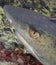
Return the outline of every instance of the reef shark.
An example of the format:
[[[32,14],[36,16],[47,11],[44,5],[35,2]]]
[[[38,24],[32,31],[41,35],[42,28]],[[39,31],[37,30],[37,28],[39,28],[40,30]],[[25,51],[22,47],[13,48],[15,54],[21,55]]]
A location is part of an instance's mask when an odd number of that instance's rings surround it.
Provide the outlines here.
[[[56,20],[53,24],[53,19],[50,18],[46,16],[40,14],[27,9],[19,7],[17,7],[9,5],[5,5],[4,7],[4,11],[7,18],[10,24],[14,26],[16,31],[15,32],[15,33],[24,46],[25,46],[32,55],[42,63],[44,64],[42,65],[56,65],[56,45],[55,47],[56,43],[56,22],[55,24]]]

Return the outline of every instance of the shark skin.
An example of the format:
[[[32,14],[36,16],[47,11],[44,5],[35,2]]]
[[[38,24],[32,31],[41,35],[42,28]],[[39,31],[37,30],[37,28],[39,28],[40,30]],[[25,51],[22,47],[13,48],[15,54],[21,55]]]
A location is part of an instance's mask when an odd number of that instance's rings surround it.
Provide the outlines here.
[[[41,38],[43,37],[40,37],[39,39],[38,38],[36,43],[36,40],[32,38],[31,37],[28,32],[28,29],[32,28],[36,30],[37,31],[41,31],[40,33],[42,34],[43,32],[42,31],[47,32],[49,34],[53,35],[54,36],[55,36],[54,40],[56,43],[56,24],[50,21],[48,17],[44,16],[45,15],[38,14],[27,9],[22,8],[18,7],[15,7],[10,5],[6,5],[5,7],[4,5],[4,11],[7,18],[9,20],[10,24],[14,26],[16,30],[15,34],[16,34],[20,41],[22,41],[22,43],[28,50],[34,57],[35,55],[35,58],[39,60],[39,61],[43,63],[43,65],[55,65],[56,63],[56,59],[54,60],[53,61],[54,56],[50,61],[50,57],[49,59],[46,57],[47,56],[42,53],[45,51],[41,51],[43,50],[39,48],[42,47],[37,44],[38,42],[39,44],[38,40],[40,40],[38,39],[42,40]],[[56,53],[54,54],[56,48],[55,46],[55,49],[51,50],[52,46],[53,47],[52,45],[49,49],[49,51],[47,49],[48,53],[50,51],[53,52],[53,53],[55,57]],[[51,42],[50,41],[52,42],[50,43],[49,46],[53,41],[50,40],[52,39],[49,37],[47,35],[46,38],[44,40],[45,40],[44,43],[47,43],[45,42],[47,38],[48,37],[48,40],[47,41]],[[41,41],[40,41],[41,43],[43,42]],[[54,38],[52,36],[51,37]],[[51,54],[50,52],[49,54]]]
[[[32,26],[37,29],[38,28],[43,29],[43,30],[51,33],[55,35],[56,35],[56,29],[55,31],[56,27],[56,24],[53,23],[48,19],[49,18],[40,14],[38,14],[34,12],[27,10],[23,8],[14,7],[10,6],[7,6],[3,7],[7,9],[5,11],[8,13],[9,12],[8,16],[9,14],[9,17],[11,13],[11,17],[13,17],[17,23],[20,23],[21,20],[21,24],[20,25],[22,25],[22,23],[25,23],[30,25],[31,26]],[[23,21],[24,22],[22,22],[22,21]]]

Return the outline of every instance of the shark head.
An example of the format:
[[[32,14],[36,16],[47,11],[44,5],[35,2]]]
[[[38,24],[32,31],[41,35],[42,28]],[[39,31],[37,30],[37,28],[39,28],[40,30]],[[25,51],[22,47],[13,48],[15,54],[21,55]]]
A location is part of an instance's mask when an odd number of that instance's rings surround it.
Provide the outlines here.
[[[10,5],[6,5],[5,7],[4,5],[4,11],[6,16],[10,23],[11,24],[15,27],[16,32],[15,33],[19,39],[21,42],[22,40],[22,43],[28,50],[34,57],[35,55],[36,60],[37,59],[45,65],[55,65],[56,63],[56,50],[55,52],[56,48],[55,44],[56,42],[56,29],[55,31],[56,27],[56,24],[50,21],[48,17],[45,16],[34,12],[27,9],[22,8],[18,7],[15,7]]]

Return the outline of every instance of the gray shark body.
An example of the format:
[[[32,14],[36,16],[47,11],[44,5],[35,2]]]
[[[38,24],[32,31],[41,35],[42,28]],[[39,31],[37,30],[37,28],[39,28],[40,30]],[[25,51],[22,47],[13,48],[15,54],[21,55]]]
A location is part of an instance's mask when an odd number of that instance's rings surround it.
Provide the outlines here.
[[[51,43],[53,43],[53,41],[50,40],[54,39],[55,42],[54,43],[56,42],[56,24],[50,21],[49,18],[40,14],[37,14],[37,13],[31,11],[23,8],[20,8],[20,7],[9,6],[8,5],[4,7],[4,11],[5,11],[6,16],[9,21],[15,28],[16,29],[16,34],[18,37],[23,42],[23,45],[29,50],[30,53],[32,53],[32,55],[34,55],[39,61],[42,62],[44,65],[55,65],[56,64],[56,59],[54,60],[53,59],[56,56],[56,51],[55,51],[56,50],[56,46],[54,50],[52,47],[54,46],[51,46]],[[31,27],[33,28],[36,29],[37,32],[39,30],[39,31],[43,31],[48,33],[48,35],[42,35],[39,39],[37,39],[36,40],[30,37],[30,35],[28,34],[27,29]],[[52,57],[52,59],[50,60],[50,58],[48,58],[48,54],[50,55],[52,53],[52,55],[50,56],[49,57]],[[41,45],[45,45],[45,47],[41,47]],[[48,37],[49,34],[51,34],[52,36],[50,36]],[[53,38],[52,36],[55,36],[55,38]],[[45,45],[46,43],[47,42],[47,45]],[[51,46],[50,49],[49,46]],[[51,52],[49,53],[50,50]],[[39,43],[38,41],[40,41]],[[49,48],[49,50],[47,48]],[[45,50],[47,51],[45,52]],[[46,53],[45,55],[44,53]],[[42,34],[43,32],[41,33]],[[51,48],[52,48],[52,51]],[[53,54],[53,57],[52,57]],[[43,42],[43,41],[45,41]],[[43,44],[43,43],[45,43]],[[40,44],[42,44],[40,45]],[[44,36],[44,37],[43,37]],[[51,37],[51,38],[50,38]],[[48,42],[47,41],[48,41]],[[51,41],[51,42],[50,41]],[[50,42],[50,43],[49,43]],[[49,43],[49,44],[48,43]],[[44,49],[43,48],[44,48]],[[44,52],[44,53],[43,53]],[[52,53],[53,52],[53,53]]]

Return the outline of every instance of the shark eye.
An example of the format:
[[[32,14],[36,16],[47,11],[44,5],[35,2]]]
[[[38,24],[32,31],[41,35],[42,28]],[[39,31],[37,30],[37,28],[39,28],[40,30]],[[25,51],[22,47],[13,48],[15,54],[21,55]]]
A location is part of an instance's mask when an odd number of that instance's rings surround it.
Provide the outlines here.
[[[35,29],[30,27],[28,31],[30,36],[31,37],[35,39],[40,37],[40,32],[36,30]]]

